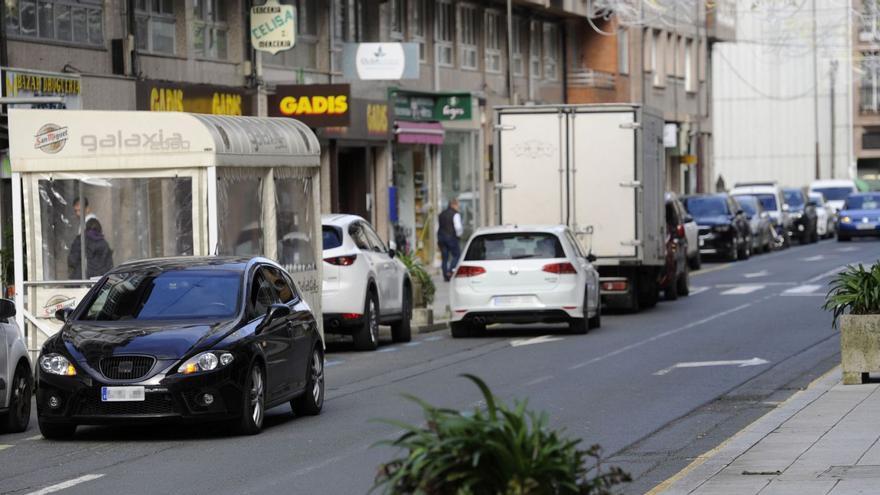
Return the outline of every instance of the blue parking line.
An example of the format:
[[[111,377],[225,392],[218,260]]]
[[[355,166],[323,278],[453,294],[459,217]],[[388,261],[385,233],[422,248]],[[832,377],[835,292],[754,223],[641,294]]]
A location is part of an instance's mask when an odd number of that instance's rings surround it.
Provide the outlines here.
[[[325,368],[335,366],[344,363],[344,361],[342,360],[335,360],[333,361],[325,361]]]
[[[399,350],[397,347],[386,347],[388,348],[383,348],[378,350],[377,352],[393,352]]]

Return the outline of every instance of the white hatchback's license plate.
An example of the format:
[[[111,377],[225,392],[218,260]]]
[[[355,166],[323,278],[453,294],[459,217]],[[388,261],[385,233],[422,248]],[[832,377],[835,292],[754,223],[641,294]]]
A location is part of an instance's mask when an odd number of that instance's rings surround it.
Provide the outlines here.
[[[857,224],[857,229],[860,230],[871,230],[875,228],[874,224],[869,224],[864,223],[860,224]]]
[[[101,387],[101,400],[105,402],[145,401],[145,388],[142,386],[127,386],[125,387]]]
[[[497,296],[493,298],[493,305],[500,307],[520,306],[529,305],[534,305],[535,301],[533,296]]]

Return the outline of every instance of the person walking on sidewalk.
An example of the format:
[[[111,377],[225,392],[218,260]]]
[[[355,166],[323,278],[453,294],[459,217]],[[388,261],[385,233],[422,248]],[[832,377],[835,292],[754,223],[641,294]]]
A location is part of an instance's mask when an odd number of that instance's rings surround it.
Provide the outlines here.
[[[462,220],[459,211],[459,201],[455,198],[450,198],[447,209],[439,214],[438,242],[442,255],[442,264],[441,268],[443,272],[444,281],[449,281],[453,275],[453,271],[458,261],[460,254],[460,237],[463,232]]]

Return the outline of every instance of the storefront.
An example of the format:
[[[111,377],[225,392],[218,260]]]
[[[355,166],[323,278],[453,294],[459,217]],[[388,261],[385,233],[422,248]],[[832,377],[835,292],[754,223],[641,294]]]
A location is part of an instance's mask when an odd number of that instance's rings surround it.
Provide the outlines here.
[[[136,82],[136,109],[148,111],[172,111],[205,114],[239,116],[250,116],[255,115],[255,93],[240,87],[234,87],[151,80],[144,80]]]

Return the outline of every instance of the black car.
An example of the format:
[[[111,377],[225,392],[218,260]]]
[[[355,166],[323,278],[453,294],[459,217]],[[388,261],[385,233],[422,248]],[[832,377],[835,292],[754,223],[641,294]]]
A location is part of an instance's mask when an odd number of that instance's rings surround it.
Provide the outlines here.
[[[817,229],[818,219],[814,201],[808,199],[804,191],[798,188],[783,188],[784,202],[788,209],[788,213],[792,219],[792,237],[797,236],[801,244],[818,242],[818,233]]]
[[[688,211],[695,219],[699,227],[699,241],[701,254],[712,255],[719,255],[731,260],[750,258],[752,241],[750,225],[742,210],[730,194],[722,193],[714,194],[686,196],[683,201]]]
[[[658,285],[667,300],[674,300],[681,296],[687,296],[689,292],[689,264],[687,254],[689,248],[685,228],[685,224],[693,220],[686,212],[679,199],[673,193],[666,193],[665,207],[667,232],[666,245],[666,265],[658,280]]]
[[[188,257],[146,260],[123,264],[101,278],[74,311],[62,310],[55,316],[64,321],[63,329],[44,343],[38,361],[36,380],[38,423],[44,438],[72,437],[78,424],[228,420],[239,434],[257,434],[262,428],[265,410],[289,401],[296,414],[317,415],[324,401],[324,367],[323,344],[313,312],[302,298],[290,275],[274,262],[261,258]]]
[[[755,253],[767,252],[775,245],[775,237],[772,222],[769,213],[765,211],[760,200],[755,196],[741,195],[735,197],[735,200],[743,211],[750,224],[752,237],[752,252]]]

